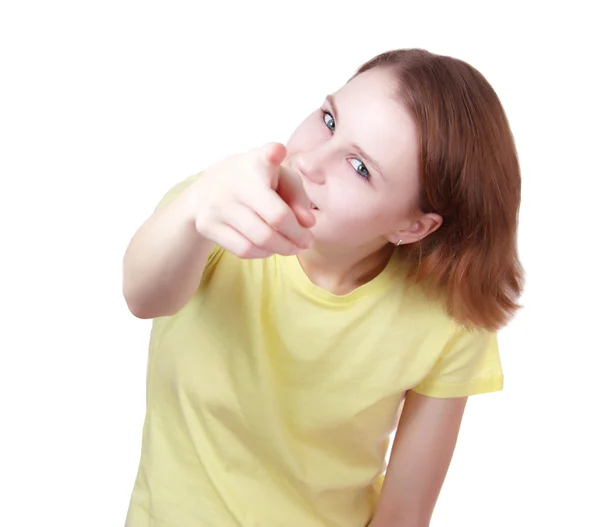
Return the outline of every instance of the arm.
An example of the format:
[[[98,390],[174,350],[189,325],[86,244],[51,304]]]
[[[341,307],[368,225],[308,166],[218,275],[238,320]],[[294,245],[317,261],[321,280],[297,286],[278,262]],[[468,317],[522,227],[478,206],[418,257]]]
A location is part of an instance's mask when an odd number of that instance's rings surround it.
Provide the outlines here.
[[[427,397],[410,390],[407,394],[395,439],[379,503],[374,518],[368,527],[429,527],[431,517],[454,451],[466,403],[468,397],[440,399]]]
[[[188,188],[163,207],[159,208],[137,231],[130,242],[123,259],[123,293],[130,311],[139,318],[152,318],[174,314],[189,301],[197,288],[209,255],[214,243],[200,236],[195,226],[195,210],[192,189]]]
[[[216,245],[241,258],[265,258],[273,254],[292,255],[310,246],[313,236],[309,229],[316,221],[310,210],[310,201],[306,195],[299,177],[281,166],[287,152],[284,146],[278,143],[269,143],[263,147],[243,154],[230,156],[205,171],[197,177],[190,178],[170,194],[177,194],[172,201],[159,208],[136,232],[126,251],[123,263],[123,293],[129,308],[138,318],[153,318],[175,314],[189,301],[197,289],[212,249]]]

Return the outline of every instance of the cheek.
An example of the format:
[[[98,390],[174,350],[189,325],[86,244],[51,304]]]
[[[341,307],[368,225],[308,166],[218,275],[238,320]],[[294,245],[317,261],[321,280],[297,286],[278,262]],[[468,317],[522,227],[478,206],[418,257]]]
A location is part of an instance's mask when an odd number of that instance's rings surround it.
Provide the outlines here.
[[[336,221],[349,230],[364,232],[384,233],[395,228],[408,213],[402,201],[387,195],[384,196],[381,190],[377,192],[371,189],[366,190],[362,188],[363,182],[359,181],[355,187],[332,192],[330,195],[333,200]]]
[[[385,213],[381,208],[380,199],[371,189],[367,189],[365,183],[357,179],[357,181],[353,184],[346,183],[338,188],[328,188],[328,193],[333,203],[333,207],[336,212],[336,216],[342,222],[349,227],[367,228],[380,222]]]

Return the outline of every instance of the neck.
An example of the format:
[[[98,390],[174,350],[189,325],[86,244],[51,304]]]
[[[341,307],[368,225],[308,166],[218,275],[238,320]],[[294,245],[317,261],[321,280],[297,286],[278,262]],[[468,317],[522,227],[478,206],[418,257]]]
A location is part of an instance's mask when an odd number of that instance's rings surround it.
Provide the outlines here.
[[[312,283],[336,295],[345,295],[373,279],[383,271],[390,259],[395,249],[393,245],[389,244],[375,249],[371,248],[343,248],[319,245],[316,241],[311,248],[298,254],[298,259],[305,273]]]

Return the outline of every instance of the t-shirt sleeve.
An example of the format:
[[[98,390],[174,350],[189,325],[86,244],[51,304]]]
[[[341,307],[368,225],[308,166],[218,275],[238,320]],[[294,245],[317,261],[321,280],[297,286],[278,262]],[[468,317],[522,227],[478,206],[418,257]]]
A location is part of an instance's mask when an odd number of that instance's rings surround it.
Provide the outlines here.
[[[428,374],[413,390],[420,394],[432,397],[441,398],[462,397],[502,390],[504,378],[499,354],[497,333],[481,330],[469,330],[455,325],[453,334],[441,354],[437,362]]]

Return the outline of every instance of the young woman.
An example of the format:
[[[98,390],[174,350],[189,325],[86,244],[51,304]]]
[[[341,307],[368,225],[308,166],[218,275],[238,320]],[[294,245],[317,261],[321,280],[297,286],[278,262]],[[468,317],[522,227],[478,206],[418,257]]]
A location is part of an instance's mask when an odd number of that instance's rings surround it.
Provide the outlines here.
[[[452,456],[468,396],[502,389],[503,380],[496,335],[516,310],[521,288],[521,270],[515,246],[520,194],[520,170],[506,115],[493,89],[479,72],[462,61],[421,50],[398,50],[378,56],[366,64],[299,126],[285,146],[275,143],[228,158],[175,186],[133,237],[124,258],[124,296],[133,315],[154,319],[149,353],[147,407],[141,459],[127,520],[127,527],[420,527],[428,525]],[[390,462],[386,465],[389,437],[396,430]]]

